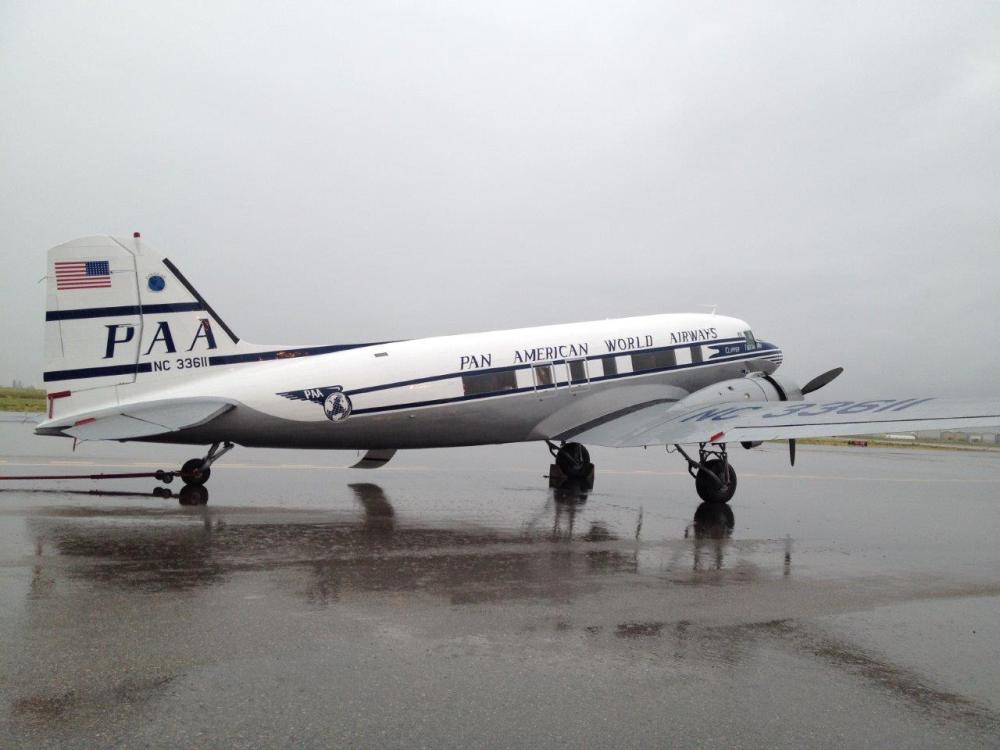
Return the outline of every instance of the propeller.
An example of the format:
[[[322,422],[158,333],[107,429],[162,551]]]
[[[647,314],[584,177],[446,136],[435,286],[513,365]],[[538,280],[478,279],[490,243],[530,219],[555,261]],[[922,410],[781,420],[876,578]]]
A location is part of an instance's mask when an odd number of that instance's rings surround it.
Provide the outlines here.
[[[828,384],[844,372],[844,367],[836,367],[817,376],[800,388],[803,395],[813,392],[823,387]]]
[[[844,371],[844,367],[836,367],[821,374],[815,377],[799,389],[803,395],[816,391],[828,384],[840,375]],[[788,442],[790,463],[794,468],[796,453],[796,440],[792,438]]]

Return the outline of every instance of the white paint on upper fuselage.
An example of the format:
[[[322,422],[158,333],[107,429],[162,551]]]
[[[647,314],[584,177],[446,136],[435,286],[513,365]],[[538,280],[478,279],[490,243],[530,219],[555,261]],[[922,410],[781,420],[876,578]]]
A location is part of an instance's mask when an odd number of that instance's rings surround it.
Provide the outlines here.
[[[225,394],[263,412],[284,418],[325,419],[323,412],[308,402],[293,403],[275,396],[277,392],[340,385],[347,393],[404,382],[405,393],[370,392],[352,397],[356,412],[407,399],[422,401],[462,395],[460,376],[487,370],[520,367],[530,375],[529,365],[584,357],[592,359],[618,353],[679,346],[681,350],[692,344],[710,345],[719,341],[738,338],[749,327],[743,320],[717,315],[685,314],[658,315],[445,336],[409,340],[314,356],[232,367],[243,376],[226,380]],[[452,382],[438,381],[414,383],[410,381],[453,375]],[[626,363],[622,374],[631,371]]]
[[[447,426],[435,423],[427,444],[440,445],[529,439],[537,425],[545,423],[555,432],[665,393],[674,397],[717,378],[709,371],[738,374],[740,368],[772,370],[777,366],[761,358],[751,360],[741,347],[742,333],[750,328],[744,321],[724,316],[697,314],[668,314],[418,339],[305,357],[223,366],[159,389],[154,375],[142,375],[134,386],[119,387],[122,402],[160,398],[224,398],[262,415],[298,423],[311,422],[323,430],[321,444],[342,447],[371,446],[375,430],[391,442],[394,431],[408,445],[419,440],[402,436],[417,429],[414,414],[437,410],[448,415]],[[321,403],[281,396],[290,392],[339,386],[353,401],[352,417],[336,424],[328,420]],[[477,374],[501,372],[508,391],[470,393],[466,379]],[[538,392],[532,366],[554,362],[558,386],[550,392]],[[566,360],[586,359],[585,383],[570,384]],[[672,368],[635,367],[636,362],[656,362],[642,357],[667,351]],[[491,411],[483,402],[514,398],[499,412]]]

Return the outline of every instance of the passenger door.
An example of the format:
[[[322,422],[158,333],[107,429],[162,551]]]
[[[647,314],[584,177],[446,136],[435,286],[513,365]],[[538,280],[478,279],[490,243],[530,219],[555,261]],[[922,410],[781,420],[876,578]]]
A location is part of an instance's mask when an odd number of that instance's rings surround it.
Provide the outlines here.
[[[571,393],[575,393],[585,391],[589,389],[590,384],[588,363],[586,359],[580,358],[579,359],[567,360],[565,367],[567,371],[569,386]]]
[[[534,389],[537,396],[540,400],[551,397],[556,392],[556,375],[554,365],[550,362],[542,364],[536,364],[532,366],[532,374]]]

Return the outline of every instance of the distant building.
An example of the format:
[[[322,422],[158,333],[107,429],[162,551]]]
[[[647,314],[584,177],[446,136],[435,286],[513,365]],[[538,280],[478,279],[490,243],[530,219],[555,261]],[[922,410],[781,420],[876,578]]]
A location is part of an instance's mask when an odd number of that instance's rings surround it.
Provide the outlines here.
[[[950,442],[968,442],[969,434],[964,432],[954,431],[943,431],[941,434],[941,439]]]

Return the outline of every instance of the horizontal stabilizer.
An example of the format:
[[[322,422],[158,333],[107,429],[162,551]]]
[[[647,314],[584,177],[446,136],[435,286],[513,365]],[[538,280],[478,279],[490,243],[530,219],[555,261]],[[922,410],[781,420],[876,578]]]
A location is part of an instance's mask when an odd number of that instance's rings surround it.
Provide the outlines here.
[[[105,411],[90,417],[77,419],[72,425],[60,428],[43,425],[38,431],[44,434],[55,430],[79,440],[122,440],[149,437],[177,431],[202,425],[233,408],[232,404],[216,400],[185,401],[181,400],[121,407],[113,411]]]
[[[381,449],[377,450],[369,450],[360,461],[349,468],[368,469],[377,469],[383,466],[394,456],[397,451],[396,449]]]

